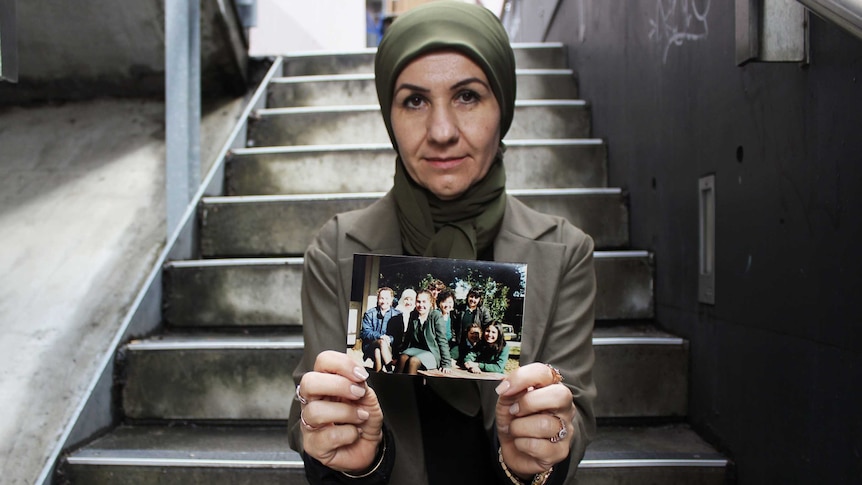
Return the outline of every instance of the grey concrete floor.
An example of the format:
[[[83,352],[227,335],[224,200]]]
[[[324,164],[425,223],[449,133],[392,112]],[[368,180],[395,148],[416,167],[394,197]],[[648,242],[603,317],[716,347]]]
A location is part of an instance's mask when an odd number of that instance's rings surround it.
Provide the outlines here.
[[[35,481],[88,386],[110,342],[165,243],[164,158],[164,104],[157,100],[101,100],[39,107],[0,108],[0,324],[0,483],[29,484]],[[205,116],[202,129],[202,171],[209,168],[243,108],[243,99],[220,102]]]

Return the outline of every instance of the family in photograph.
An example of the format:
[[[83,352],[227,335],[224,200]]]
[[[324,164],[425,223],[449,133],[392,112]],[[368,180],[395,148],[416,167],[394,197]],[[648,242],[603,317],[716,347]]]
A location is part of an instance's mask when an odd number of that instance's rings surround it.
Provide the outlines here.
[[[461,305],[457,305],[455,292],[438,279],[430,279],[418,293],[411,289],[405,289],[394,307],[394,290],[385,286],[378,289],[376,296],[377,305],[364,312],[359,333],[363,361],[376,372],[415,374],[423,370],[438,370],[447,373],[454,369],[462,369],[475,374],[486,373],[504,373],[509,353],[500,325],[493,321],[489,310],[482,305],[482,292],[472,287]]]

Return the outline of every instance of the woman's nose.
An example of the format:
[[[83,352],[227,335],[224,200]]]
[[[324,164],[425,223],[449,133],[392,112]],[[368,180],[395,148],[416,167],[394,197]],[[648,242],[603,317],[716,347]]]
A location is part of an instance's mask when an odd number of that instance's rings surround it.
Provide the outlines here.
[[[449,106],[441,106],[438,104],[432,108],[431,114],[429,118],[428,135],[430,140],[439,144],[446,144],[451,143],[457,140],[459,135],[459,130],[456,115]]]

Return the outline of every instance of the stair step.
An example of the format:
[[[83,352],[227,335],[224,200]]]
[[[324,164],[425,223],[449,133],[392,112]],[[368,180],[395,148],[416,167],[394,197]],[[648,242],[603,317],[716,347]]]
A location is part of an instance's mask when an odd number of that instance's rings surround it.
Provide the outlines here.
[[[125,367],[125,384],[122,391],[123,408],[127,417],[135,419],[245,420],[287,420],[294,386],[291,374],[301,358],[303,345],[302,336],[298,332],[291,335],[276,336],[212,335],[207,336],[195,335],[163,336],[131,342],[124,347]]]
[[[249,123],[248,132],[248,147],[331,144],[335,141],[346,144],[371,143],[388,143],[389,138],[382,120],[379,105],[358,105],[354,106],[338,106],[264,109],[256,111]],[[581,100],[524,100],[516,102],[516,113],[506,139],[567,138],[590,138],[590,111],[587,103]]]
[[[228,259],[177,261],[168,263],[165,268],[164,300],[164,318],[168,324],[187,327],[294,325],[301,325],[300,293],[302,258],[242,258]],[[596,251],[594,255],[598,288],[595,307],[597,320],[649,319],[653,314],[652,288],[653,265],[652,256],[644,251]]]
[[[597,285],[597,294],[595,300],[595,320],[629,320],[650,319],[654,317],[653,285],[654,277],[654,262],[652,254],[646,251],[596,251],[594,254]]]
[[[301,312],[299,299],[303,258],[266,258],[260,259],[175,261],[167,264],[164,274],[164,301],[163,316],[166,323],[194,327],[224,326],[228,327],[298,325],[301,321]]]
[[[164,336],[131,342],[124,349],[126,378],[122,393],[125,416],[134,419],[216,420],[287,420],[291,402],[289,398],[294,386],[291,373],[304,351],[301,334],[276,337],[211,335],[194,335]],[[603,418],[640,417],[677,417],[686,415],[687,381],[687,343],[681,339],[650,327],[622,327],[612,329],[597,328],[593,340],[596,356],[594,374],[599,393],[596,403],[596,414]]]
[[[651,427],[599,427],[596,437],[587,449],[578,471],[576,483],[580,485],[637,485],[641,484],[688,485],[723,485],[727,483],[729,461],[689,428],[683,425]]]
[[[262,483],[307,484],[301,456],[289,448],[285,426],[255,427],[160,426],[121,426],[67,457],[63,468],[71,483],[102,484],[142,484],[156,483],[170,485],[228,483],[236,485],[258,485]]]
[[[383,193],[215,197],[204,198],[200,205],[200,229],[201,251],[203,257],[286,256],[302,255],[320,227],[336,214],[366,207],[384,195]],[[564,217],[593,237],[598,248],[624,247],[628,242],[628,212],[625,198],[620,189],[551,189],[511,190],[509,193],[539,211]]]
[[[596,357],[593,373],[598,393],[595,403],[597,415],[604,418],[669,417],[683,417],[687,415],[688,381],[688,344],[685,340],[657,329],[653,326],[616,325],[612,327],[597,326],[592,337]]]
[[[321,53],[292,54],[284,57],[284,76],[292,76],[365,73],[374,73],[374,56],[377,49],[365,49],[359,51],[339,53]],[[565,48],[562,43],[512,43],[517,69],[566,69],[567,61]]]
[[[268,88],[266,106],[270,108],[312,106],[326,106],[374,104],[378,102],[373,73],[339,74],[335,75],[282,77],[273,79]],[[517,71],[517,99],[577,99],[577,90],[573,71],[568,69],[532,69]]]
[[[355,180],[344,176],[346,168],[363,174],[361,186],[362,190],[377,192],[387,191],[392,185],[395,163],[395,152],[389,142],[381,144],[265,147],[234,150],[227,161],[226,172],[227,195],[263,195],[353,192],[357,189]],[[607,183],[607,147],[600,139],[565,139],[561,140],[507,140],[505,158],[507,187],[511,189],[605,187]]]
[[[256,485],[264,483],[306,484],[300,455],[289,449],[286,432],[283,426],[259,427],[157,426],[121,426],[69,455],[62,466],[66,477],[73,483],[102,484],[125,483],[132,484],[155,483],[171,485],[226,483],[241,485]],[[594,485],[658,483],[673,485],[724,485],[728,461],[686,426],[664,426],[639,428],[599,427],[596,438],[587,449],[578,471],[577,484]]]

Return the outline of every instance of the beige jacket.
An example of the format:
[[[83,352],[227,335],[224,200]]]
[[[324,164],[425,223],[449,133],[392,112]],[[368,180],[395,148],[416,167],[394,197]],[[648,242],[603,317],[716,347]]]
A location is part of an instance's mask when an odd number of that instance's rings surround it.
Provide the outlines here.
[[[536,212],[509,196],[501,229],[494,243],[494,261],[527,263],[527,279],[520,361],[522,365],[537,361],[551,364],[559,369],[579,411],[572,422],[575,432],[572,447],[569,483],[595,430],[593,403],[596,393],[591,371],[594,359],[592,336],[596,287],[593,264],[593,240],[564,219]],[[365,253],[399,255],[403,254],[394,201],[391,192],[365,209],[337,215],[324,225],[306,252],[302,292],[302,307],[305,354],[293,375],[297,383],[305,372],[312,369],[317,353],[328,349],[344,351],[354,253]],[[391,483],[408,483],[418,485],[427,483],[418,424],[410,413],[387,411],[385,398],[380,396],[386,423],[395,436],[396,460]],[[482,394],[486,428],[492,429],[496,396],[492,387],[484,387]],[[294,405],[290,417],[290,442],[294,449],[301,450],[301,433],[298,422],[300,406]],[[402,399],[397,407],[410,409]]]

